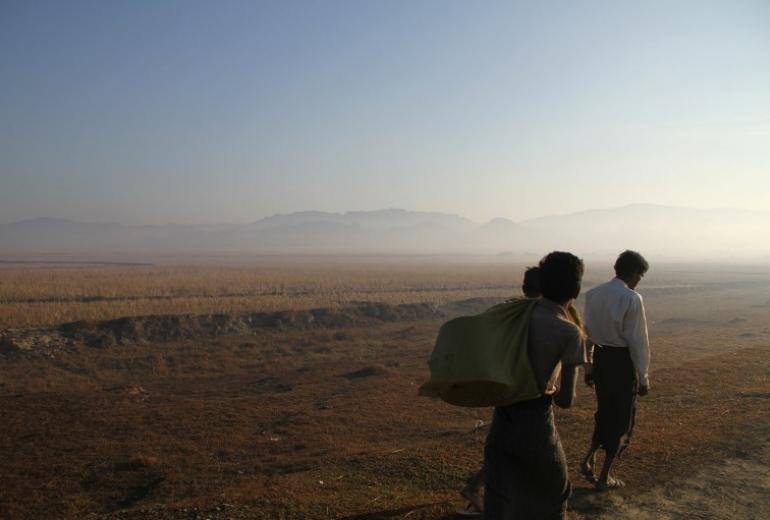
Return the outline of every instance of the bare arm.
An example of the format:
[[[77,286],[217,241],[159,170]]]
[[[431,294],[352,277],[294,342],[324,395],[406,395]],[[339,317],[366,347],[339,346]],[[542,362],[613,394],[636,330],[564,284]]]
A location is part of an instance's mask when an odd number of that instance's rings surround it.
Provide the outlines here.
[[[562,366],[561,377],[561,384],[559,390],[554,397],[554,401],[556,405],[562,408],[570,408],[574,402],[577,377],[577,369],[578,365],[571,365]]]

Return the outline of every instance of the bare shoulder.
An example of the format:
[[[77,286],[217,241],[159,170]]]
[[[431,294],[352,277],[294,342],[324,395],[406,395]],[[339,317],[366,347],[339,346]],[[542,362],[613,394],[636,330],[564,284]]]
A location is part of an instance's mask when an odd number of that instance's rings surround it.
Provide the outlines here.
[[[582,337],[582,331],[580,327],[573,321],[569,317],[563,316],[559,316],[554,325],[557,330],[564,336],[571,339],[576,338]]]

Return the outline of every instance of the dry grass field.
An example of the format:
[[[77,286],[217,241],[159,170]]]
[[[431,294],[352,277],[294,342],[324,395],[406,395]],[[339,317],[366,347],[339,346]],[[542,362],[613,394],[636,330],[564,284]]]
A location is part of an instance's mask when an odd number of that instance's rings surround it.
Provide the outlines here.
[[[272,262],[266,265],[244,266],[65,265],[40,264],[32,266],[0,265],[0,329],[45,326],[80,320],[104,320],[127,316],[159,314],[180,314],[235,313],[334,306],[355,301],[379,301],[388,303],[421,302],[443,303],[478,296],[508,297],[520,282],[522,268],[506,265],[458,266],[404,265],[373,265],[347,264],[316,267],[309,263],[288,267]]]
[[[426,361],[438,326],[452,315],[480,310],[489,302],[516,294],[524,264],[359,264],[338,262],[333,265],[262,263],[258,265],[2,265],[0,277],[0,519],[52,518],[157,519],[449,519],[462,504],[456,492],[480,463],[490,409],[460,409],[415,395],[427,375]],[[581,387],[576,408],[558,413],[557,422],[569,459],[574,487],[570,515],[577,519],[770,518],[770,282],[770,268],[655,265],[638,289],[645,297],[653,350],[652,392],[641,401],[635,440],[618,469],[629,485],[618,493],[596,494],[575,472],[592,427],[593,395]],[[609,277],[607,269],[588,269],[585,287]]]

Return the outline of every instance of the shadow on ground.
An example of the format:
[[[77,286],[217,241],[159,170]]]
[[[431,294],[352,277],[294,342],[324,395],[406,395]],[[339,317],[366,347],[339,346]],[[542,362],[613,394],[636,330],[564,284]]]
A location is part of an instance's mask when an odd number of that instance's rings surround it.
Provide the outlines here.
[[[440,501],[436,503],[429,503],[413,506],[409,506],[398,508],[369,512],[350,516],[342,517],[338,520],[387,520],[395,518],[407,518],[418,511],[425,509],[445,505],[447,504]],[[450,514],[438,517],[434,520],[448,520],[457,517],[453,514]]]

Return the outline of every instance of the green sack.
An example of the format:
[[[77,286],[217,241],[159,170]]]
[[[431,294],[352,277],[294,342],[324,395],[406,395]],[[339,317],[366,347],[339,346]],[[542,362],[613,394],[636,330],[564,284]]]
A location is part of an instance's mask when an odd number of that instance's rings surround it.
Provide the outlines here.
[[[431,379],[418,390],[421,395],[439,398],[450,404],[471,407],[502,406],[539,397],[541,393],[528,357],[527,350],[529,319],[537,299],[515,299],[495,306],[480,315],[452,319],[441,327],[429,363]]]

